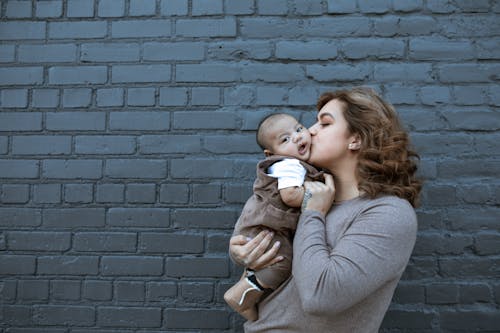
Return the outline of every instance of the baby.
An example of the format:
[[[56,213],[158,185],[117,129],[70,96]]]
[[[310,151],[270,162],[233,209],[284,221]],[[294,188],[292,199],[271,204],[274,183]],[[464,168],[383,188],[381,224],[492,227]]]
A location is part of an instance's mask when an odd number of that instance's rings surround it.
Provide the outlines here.
[[[258,316],[256,305],[260,300],[266,290],[274,290],[290,276],[292,257],[292,241],[300,213],[305,191],[303,184],[305,179],[312,180],[323,180],[322,172],[318,172],[314,167],[304,162],[308,160],[310,155],[311,139],[310,132],[293,117],[287,114],[280,113],[271,115],[263,119],[259,125],[257,133],[257,142],[262,148],[266,158],[257,164],[257,176],[253,188],[253,194],[247,201],[235,226],[234,235],[244,235],[248,237],[253,237],[263,230],[272,230],[275,235],[274,241],[281,241],[279,253],[284,259],[276,264],[258,271],[247,270],[244,277],[224,294],[225,301],[236,311],[248,320],[256,320]]]

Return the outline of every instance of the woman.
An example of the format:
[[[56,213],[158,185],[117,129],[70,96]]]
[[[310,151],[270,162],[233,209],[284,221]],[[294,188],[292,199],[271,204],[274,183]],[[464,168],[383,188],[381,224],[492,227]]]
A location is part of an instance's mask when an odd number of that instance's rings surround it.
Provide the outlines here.
[[[259,304],[258,320],[245,322],[245,332],[377,332],[391,300],[394,291],[408,261],[415,242],[417,227],[415,210],[421,185],[415,178],[417,156],[409,147],[408,136],[400,124],[395,110],[372,90],[363,87],[323,94],[319,99],[317,121],[310,129],[312,140],[310,163],[332,173],[325,176],[325,182],[306,182],[305,186],[309,194],[303,203],[303,210],[296,231],[293,248],[292,276]],[[263,232],[250,241],[239,235],[232,237],[230,243],[230,255],[236,262],[252,270],[258,270],[278,262],[281,258],[275,257],[279,243],[266,250],[272,239],[272,233]]]

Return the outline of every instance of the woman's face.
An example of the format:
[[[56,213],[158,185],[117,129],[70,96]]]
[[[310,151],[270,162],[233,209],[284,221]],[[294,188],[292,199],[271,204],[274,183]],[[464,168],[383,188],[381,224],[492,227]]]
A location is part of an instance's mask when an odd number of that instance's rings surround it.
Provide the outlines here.
[[[311,154],[308,162],[318,167],[325,168],[331,170],[344,159],[348,158],[352,158],[352,145],[356,138],[356,136],[350,133],[348,129],[348,124],[344,117],[343,112],[344,102],[334,99],[329,102],[322,107],[317,116],[317,122],[309,128],[311,136]]]

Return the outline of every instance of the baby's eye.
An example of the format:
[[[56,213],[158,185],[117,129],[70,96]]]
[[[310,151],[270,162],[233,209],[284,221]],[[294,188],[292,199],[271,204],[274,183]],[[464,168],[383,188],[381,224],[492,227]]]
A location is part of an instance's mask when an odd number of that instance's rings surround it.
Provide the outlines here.
[[[286,142],[290,141],[290,137],[285,137],[282,139],[282,143],[286,143]]]

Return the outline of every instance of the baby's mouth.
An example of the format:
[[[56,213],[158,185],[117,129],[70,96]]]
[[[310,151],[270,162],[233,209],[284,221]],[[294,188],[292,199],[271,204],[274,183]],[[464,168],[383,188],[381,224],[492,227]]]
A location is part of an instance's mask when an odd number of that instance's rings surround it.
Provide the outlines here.
[[[304,143],[304,144],[299,145],[299,149],[298,150],[299,154],[304,155],[307,151],[307,144]]]

